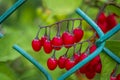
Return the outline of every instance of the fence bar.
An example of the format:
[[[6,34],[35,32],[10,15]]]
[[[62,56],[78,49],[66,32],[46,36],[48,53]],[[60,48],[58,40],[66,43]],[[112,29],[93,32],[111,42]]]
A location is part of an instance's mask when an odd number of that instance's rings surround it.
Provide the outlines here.
[[[0,24],[8,17],[19,7],[26,1],[28,0],[18,0],[16,3],[5,12],[0,16]]]
[[[22,55],[29,61],[34,65],[44,74],[47,79],[48,80],[52,80],[52,78],[50,74],[42,67],[42,65],[37,62],[33,57],[29,55],[30,54],[26,52],[21,48],[17,45],[14,45],[13,48],[14,49]]]
[[[96,42],[100,44],[101,43],[105,41],[110,38],[110,37],[116,33],[120,30],[120,24],[117,25],[111,30],[104,35],[105,36],[100,37],[100,39]]]
[[[92,26],[90,27],[93,27],[100,37],[104,35],[103,31],[102,31],[96,23],[90,18],[80,9],[78,9],[80,8],[76,9],[76,11],[88,24]]]
[[[0,32],[0,38],[4,37],[3,36],[2,32],[1,34]]]
[[[117,62],[120,64],[120,58],[113,53],[113,52],[108,49],[104,47],[104,49],[103,49],[106,53],[107,54]]]

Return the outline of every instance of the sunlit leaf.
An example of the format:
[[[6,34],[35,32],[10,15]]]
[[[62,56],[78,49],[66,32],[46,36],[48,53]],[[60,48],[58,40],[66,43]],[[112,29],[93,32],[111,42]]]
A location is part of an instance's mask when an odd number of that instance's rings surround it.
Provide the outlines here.
[[[1,73],[0,74],[0,79],[3,80],[12,80],[10,77],[5,74]]]
[[[82,0],[51,0],[53,1],[49,0],[43,0],[44,4],[52,11],[53,11],[54,14],[59,14],[57,15],[61,14],[59,15],[67,14],[73,12],[78,6],[79,8],[80,3],[81,5]]]

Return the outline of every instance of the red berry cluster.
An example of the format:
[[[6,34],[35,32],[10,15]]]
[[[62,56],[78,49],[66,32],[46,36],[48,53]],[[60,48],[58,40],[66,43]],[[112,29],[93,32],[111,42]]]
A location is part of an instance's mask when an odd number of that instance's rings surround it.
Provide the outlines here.
[[[51,40],[50,37],[50,31],[48,35],[47,34],[47,29],[45,29],[46,31],[45,30],[45,35],[40,38],[38,38],[38,35],[40,31],[39,29],[37,36],[36,34],[36,38],[32,40],[32,47],[34,51],[40,51],[41,49],[42,46],[45,52],[46,53],[48,54],[52,52],[53,48],[55,50],[59,50],[64,46],[65,48],[69,48],[73,46],[75,44],[79,42],[80,42],[80,41],[82,38],[84,34],[84,33],[80,26],[76,28],[72,29],[71,33],[69,30],[69,25],[67,25],[67,28],[65,32],[63,32],[60,36],[60,27],[61,27],[60,25],[63,21],[59,22],[58,22],[52,25],[53,27],[53,25],[57,25],[57,31],[56,36],[54,36]],[[69,21],[72,20],[74,22],[76,20],[80,20],[81,23],[82,19],[70,19],[70,20],[65,20],[64,21],[67,21],[69,24]],[[52,26],[48,26],[46,27],[40,27],[40,29],[43,28],[49,28],[49,32],[51,28],[50,27]]]
[[[114,27],[116,26],[117,22],[115,16],[116,18],[115,14],[109,14],[108,16],[104,15],[106,14],[102,12],[99,16],[97,22],[98,25],[104,33],[108,32],[110,30]]]
[[[88,39],[83,41],[82,42],[83,35],[84,37],[84,32],[81,28],[82,24],[82,19],[67,19],[69,20],[64,20],[56,23],[49,26],[43,27],[40,27],[40,28],[37,34],[35,39],[32,40],[32,46],[33,50],[38,52],[39,51],[40,51],[43,46],[43,48],[44,52],[48,54],[52,52],[53,51],[54,51],[52,57],[48,58],[47,63],[48,68],[51,70],[52,70],[56,69],[57,65],[60,69],[64,69],[68,70],[70,69],[83,60],[91,54],[96,50],[96,45],[90,40],[93,40],[94,37],[95,39],[95,35],[94,35]],[[97,74],[95,73],[100,73],[101,71],[102,66],[99,54],[98,56],[97,56],[92,60],[77,71],[81,72],[79,73],[85,74],[88,79],[92,79]],[[56,55],[56,51],[62,50],[60,49],[63,47],[65,47],[67,51],[66,51],[64,55],[61,55],[57,60]],[[52,30],[50,30],[53,25],[56,25],[57,31],[56,35],[52,37],[52,40],[50,37],[50,31]],[[67,22],[66,31],[62,32],[63,31],[59,31],[61,30],[61,26],[62,22],[66,22],[65,21]],[[40,31],[43,28],[45,29],[45,35],[40,38],[38,38],[38,35]],[[87,42],[88,44],[88,46],[85,51],[81,52],[82,45]],[[80,23],[77,28],[74,28],[74,24],[75,20],[79,20],[80,22]],[[69,49],[70,49],[73,48],[72,56],[68,57],[68,53]],[[72,22],[72,26],[71,30],[69,30],[70,28],[70,21]],[[76,51],[76,46],[79,46],[80,44],[79,50]],[[60,33],[61,32],[63,33]]]
[[[86,64],[81,68],[80,68],[78,72],[82,74],[85,74],[88,79],[90,79],[95,78],[93,77],[97,74],[95,73],[101,73],[102,66],[99,54],[98,56],[97,56],[92,60]],[[90,56],[88,54],[84,53],[80,55],[79,60],[80,61],[84,60],[87,56]],[[90,54],[94,52],[96,49],[97,48],[96,45],[93,44],[90,48]]]

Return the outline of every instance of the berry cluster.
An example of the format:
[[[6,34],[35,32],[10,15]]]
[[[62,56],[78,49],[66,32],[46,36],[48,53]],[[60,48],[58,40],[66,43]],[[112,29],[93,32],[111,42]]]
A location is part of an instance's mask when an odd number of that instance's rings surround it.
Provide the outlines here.
[[[107,17],[103,11],[98,17],[97,22],[98,25],[104,33],[108,32],[110,30],[114,27],[116,26],[117,22],[115,17],[117,16],[114,14],[109,14]]]
[[[44,27],[40,27],[40,28],[37,35],[36,34],[36,38],[32,40],[32,46],[33,50],[38,52],[39,50],[40,52],[42,46],[45,52],[46,53],[48,54],[52,52],[52,50],[59,50],[64,46],[65,48],[69,48],[73,46],[75,44],[79,42],[80,42],[80,41],[82,38],[84,34],[84,33],[80,26],[82,25],[80,24],[79,27],[73,29],[74,25],[73,24],[72,31],[69,31],[69,22],[72,21],[74,23],[75,20],[80,20],[80,22],[81,24],[82,19],[70,19],[68,20],[64,20],[60,22],[58,22],[52,25],[48,26]],[[57,31],[56,36],[54,36],[51,40],[50,37],[50,32],[51,26],[52,26],[55,25],[56,25],[57,29]],[[60,36],[60,28],[61,26],[59,25],[63,23],[61,22],[63,22],[66,21],[68,25],[67,24],[67,28],[65,32],[63,32]],[[39,40],[38,36],[41,28],[45,28],[46,31],[45,32],[44,36],[42,36]],[[49,33],[47,36],[47,29],[49,29]]]
[[[32,40],[32,46],[33,50],[37,52],[41,50],[42,46],[43,48],[43,49],[46,54],[50,54],[53,50],[53,53],[51,57],[47,59],[47,65],[50,70],[52,70],[56,69],[57,65],[60,69],[64,69],[68,70],[70,69],[83,60],[95,51],[97,47],[96,46],[93,40],[95,40],[96,36],[95,34],[86,40],[82,40],[84,35],[84,31],[82,29],[82,19],[67,19],[69,20],[64,20],[51,25],[50,26],[40,27],[36,36],[35,39]],[[102,65],[101,63],[100,56],[98,55],[92,60],[77,71],[79,72],[86,75],[87,78],[90,79],[94,78],[94,77],[96,74],[101,72]],[[64,47],[66,48],[66,51],[64,55],[61,55],[57,60],[56,55],[56,51],[62,50],[60,49]],[[50,30],[53,25],[55,25],[57,29],[56,35],[52,37],[52,39],[50,38],[51,30]],[[65,22],[67,23],[66,28],[66,30],[62,32],[61,29],[61,25],[64,21]],[[44,27],[45,32],[44,36],[43,36],[40,38],[38,38],[39,33],[41,29],[43,29]],[[74,24],[76,20],[80,22],[78,26],[79,27],[74,27]],[[83,52],[82,49],[84,43],[86,43],[88,44],[85,50]],[[69,53],[72,54],[71,56],[68,54],[70,49],[73,49],[73,52]],[[72,26],[68,25],[71,23],[69,22],[72,22]],[[76,49],[76,45],[78,47],[79,49]],[[71,30],[70,28],[71,26]]]
[[[77,71],[78,73],[85,74],[88,79],[90,79],[95,78],[93,77],[97,74],[95,73],[101,73],[102,66],[99,54],[98,56],[97,56],[92,60],[86,64],[81,68]],[[79,60],[80,61],[84,60],[87,56],[90,56],[88,55],[91,54],[97,49],[95,48],[97,48],[95,44],[91,45],[91,47],[89,48],[89,54],[86,54],[88,53],[84,53],[80,55]]]

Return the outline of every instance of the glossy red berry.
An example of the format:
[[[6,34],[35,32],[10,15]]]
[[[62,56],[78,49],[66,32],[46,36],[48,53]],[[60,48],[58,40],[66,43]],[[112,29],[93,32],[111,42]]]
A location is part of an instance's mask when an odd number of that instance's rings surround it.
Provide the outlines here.
[[[85,64],[84,66],[79,69],[80,73],[84,73],[82,74],[86,73],[88,66],[88,64]]]
[[[84,34],[83,30],[79,28],[75,28],[73,31],[74,37],[76,43],[80,41],[82,38]]]
[[[56,58],[52,58],[52,57],[48,59],[47,64],[47,65],[50,70],[54,70],[57,66],[57,59]]]
[[[93,44],[90,48],[90,53],[92,53],[97,49],[96,45]]]
[[[88,55],[89,54],[83,53],[82,53],[79,58],[79,61],[81,61],[85,59]],[[80,72],[83,73],[87,72],[86,71],[87,65],[89,64],[85,64],[84,66],[80,68]]]
[[[74,68],[75,62],[75,61],[71,59],[67,59],[65,63],[65,69],[68,70],[72,68],[73,66]]]
[[[106,15],[103,13],[101,13],[98,18],[97,23],[98,25],[105,34],[107,32],[107,28]]]
[[[107,19],[107,29],[108,31],[112,29],[112,28],[116,26],[117,22],[115,18],[115,15],[113,14],[109,14],[111,15],[108,15],[106,19]]]
[[[46,54],[47,53],[48,54],[52,52],[53,48],[51,42],[48,40],[47,39],[44,43],[43,48]]]
[[[110,80],[117,80],[116,77],[110,76]]]
[[[81,61],[85,59],[88,55],[89,54],[83,53],[82,53],[79,58],[79,61]]]
[[[101,63],[100,56],[99,55],[94,58],[89,62],[91,66],[95,67],[96,66],[100,63]]]
[[[64,67],[65,69],[65,63],[67,59],[67,57],[63,55],[64,56],[60,56],[58,60],[58,64],[59,68],[63,69]]]
[[[75,55],[73,55],[75,63],[77,64],[79,61],[80,54],[76,53],[73,54]]]
[[[96,67],[96,69],[95,69],[97,73],[101,73],[102,68],[102,64],[100,62]]]
[[[43,47],[44,42],[47,40],[47,36],[42,36],[41,39],[41,44]]]
[[[66,48],[70,48],[74,43],[75,41],[74,40],[74,36],[71,34],[67,32],[64,32],[62,35],[63,44],[64,44]]]
[[[120,74],[118,74],[116,78],[116,80],[120,80]]]
[[[32,46],[33,50],[37,52],[40,51],[41,47],[41,41],[38,39],[33,39],[32,42]]]
[[[94,71],[86,71],[86,73],[85,74],[88,79],[93,79],[96,74],[96,72]]]
[[[56,50],[60,50],[63,44],[62,38],[60,37],[55,36],[52,40],[51,42],[54,49]]]

